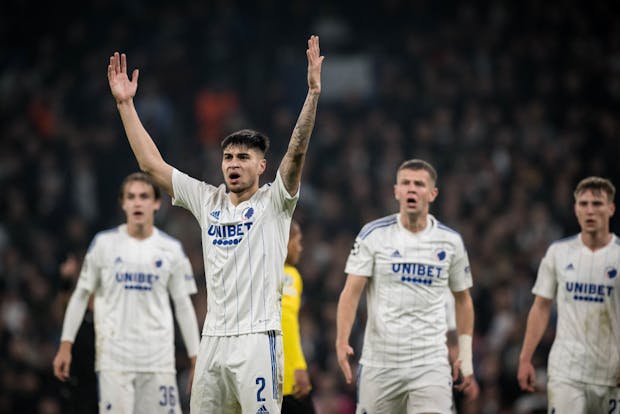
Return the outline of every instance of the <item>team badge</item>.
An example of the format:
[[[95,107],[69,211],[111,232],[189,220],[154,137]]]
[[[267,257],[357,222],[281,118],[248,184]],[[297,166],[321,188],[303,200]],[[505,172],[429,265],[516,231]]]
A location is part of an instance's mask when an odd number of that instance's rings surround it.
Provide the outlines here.
[[[618,272],[616,268],[610,266],[606,268],[606,274],[610,279],[614,279],[617,276]]]
[[[442,249],[435,251],[435,253],[437,258],[441,261],[445,260],[446,256],[447,256],[446,252]]]
[[[243,220],[246,221],[250,219],[253,216],[254,212],[255,212],[253,207],[248,207],[244,209],[242,213]]]

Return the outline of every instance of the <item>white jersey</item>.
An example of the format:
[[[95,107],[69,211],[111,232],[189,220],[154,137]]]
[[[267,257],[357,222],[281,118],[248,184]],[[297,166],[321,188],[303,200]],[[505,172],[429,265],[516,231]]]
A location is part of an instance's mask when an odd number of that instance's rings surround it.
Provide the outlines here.
[[[95,294],[94,308],[96,343],[95,371],[175,372],[174,347],[174,326],[169,297],[177,298],[188,294],[186,278],[187,271],[186,258],[180,242],[155,228],[152,235],[142,241],[128,235],[126,224],[116,228],[98,233],[92,242],[83,264],[77,286]]]
[[[445,298],[447,287],[454,291],[461,291],[473,286],[468,258],[461,236],[429,215],[426,228],[418,233],[412,233],[401,225],[398,213],[369,223],[360,231],[347,261],[345,272],[356,276],[368,276],[367,295],[368,318],[365,331],[364,346],[360,363],[365,365],[385,368],[447,363]]]
[[[216,187],[197,180],[175,169],[172,176],[174,195],[173,203],[192,212],[201,226],[207,293],[207,312],[202,335],[225,336],[272,331],[281,331],[281,302],[283,278],[283,265],[286,257],[290,223],[299,196],[289,196],[278,171],[274,182],[263,186],[248,200],[234,207],[224,185]]]
[[[579,235],[552,243],[540,265],[536,282],[532,290],[535,295],[550,299],[557,299],[558,317],[556,336],[549,356],[548,367],[550,377],[602,385],[615,386],[620,368],[620,275],[620,241],[615,234],[608,245],[594,252],[584,245]]]

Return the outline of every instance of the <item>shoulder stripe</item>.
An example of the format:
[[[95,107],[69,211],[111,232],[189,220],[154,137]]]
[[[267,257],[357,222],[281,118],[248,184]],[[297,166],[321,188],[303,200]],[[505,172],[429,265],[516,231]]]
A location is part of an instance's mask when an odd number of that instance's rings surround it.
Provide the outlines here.
[[[390,216],[379,219],[369,223],[363,227],[358,236],[359,238],[364,239],[374,231],[380,228],[390,226],[397,222],[397,218],[394,214],[394,216]]]

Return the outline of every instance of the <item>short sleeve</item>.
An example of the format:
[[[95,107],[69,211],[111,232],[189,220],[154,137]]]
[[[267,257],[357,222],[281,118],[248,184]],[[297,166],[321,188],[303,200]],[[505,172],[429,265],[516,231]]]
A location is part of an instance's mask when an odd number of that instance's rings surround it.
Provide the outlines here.
[[[276,175],[276,178],[271,185],[274,192],[272,199],[272,201],[275,205],[277,211],[283,211],[287,216],[292,217],[295,207],[299,198],[300,191],[299,188],[295,195],[291,196],[285,186],[281,177],[279,169]]]
[[[554,299],[557,291],[557,279],[555,270],[553,245],[550,246],[542,260],[538,270],[536,281],[532,290],[533,294],[544,297],[548,299]]]
[[[348,257],[345,268],[345,273],[361,276],[372,276],[374,265],[374,256],[368,244],[368,239],[363,239],[358,236],[355,241]]]
[[[185,282],[186,292],[190,295],[197,294],[197,288],[193,271],[190,260],[186,255],[183,259],[181,262],[181,272],[183,273]]]
[[[174,196],[171,201],[173,205],[182,207],[188,210],[195,216],[199,223],[202,223],[203,201],[204,197],[216,192],[216,187],[207,184],[191,177],[186,174],[181,172],[173,168],[172,177],[172,183]]]
[[[189,260],[182,250],[180,250],[171,268],[171,272],[168,284],[168,289],[172,298],[177,298],[186,295],[190,295],[196,293],[197,290]]]
[[[468,257],[462,238],[459,235],[457,243],[456,241],[454,258],[451,262],[449,269],[449,287],[452,292],[458,292],[470,288],[473,284],[470,265]]]
[[[100,269],[98,257],[101,247],[101,240],[98,240],[99,237],[95,237],[91,243],[83,262],[76,288],[82,288],[91,293],[95,292],[95,291],[99,285]]]

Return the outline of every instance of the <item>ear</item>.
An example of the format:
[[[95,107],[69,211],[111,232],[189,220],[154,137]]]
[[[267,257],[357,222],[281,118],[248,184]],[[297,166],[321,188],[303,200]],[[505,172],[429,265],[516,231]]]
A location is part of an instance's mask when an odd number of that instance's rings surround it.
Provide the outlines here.
[[[430,195],[429,202],[430,203],[434,202],[438,195],[439,191],[437,187],[433,187],[433,188]]]
[[[393,187],[394,193],[394,198],[397,200],[399,200],[399,197],[397,193],[397,186],[395,183]]]
[[[159,200],[156,200],[154,204],[155,204],[155,212],[159,211],[159,210],[161,206],[161,199],[157,199]]]
[[[610,203],[610,217],[614,217],[613,216],[615,212],[615,205],[612,201],[612,203]]]
[[[267,162],[265,158],[264,158],[260,160],[259,165],[259,169],[258,174],[261,175],[262,175],[266,168],[266,164]]]

